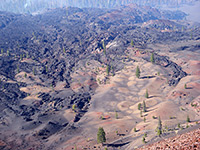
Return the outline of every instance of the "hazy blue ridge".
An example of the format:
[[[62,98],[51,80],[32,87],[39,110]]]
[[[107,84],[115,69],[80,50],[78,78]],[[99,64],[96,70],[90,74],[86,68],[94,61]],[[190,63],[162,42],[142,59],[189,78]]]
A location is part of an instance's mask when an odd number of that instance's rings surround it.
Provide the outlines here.
[[[176,6],[180,6],[182,4],[191,4],[192,2],[199,1],[197,0],[1,0],[0,5],[0,10],[3,11],[8,11],[16,13],[32,13],[41,11],[45,9],[51,8],[66,7],[72,6],[73,7],[81,7],[79,8],[88,7],[107,8],[112,8],[117,7],[122,5],[126,5],[131,3],[135,3],[139,5],[145,5],[157,7],[164,5],[176,7]]]

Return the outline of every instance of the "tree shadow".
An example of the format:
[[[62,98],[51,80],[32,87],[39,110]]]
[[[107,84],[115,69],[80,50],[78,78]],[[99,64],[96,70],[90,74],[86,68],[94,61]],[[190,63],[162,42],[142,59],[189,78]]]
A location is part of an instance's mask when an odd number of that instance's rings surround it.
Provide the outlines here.
[[[126,143],[114,144],[107,144],[108,147],[121,147],[130,143],[131,142],[124,142]]]
[[[152,109],[148,109],[148,113],[150,111],[156,110],[158,108],[154,108]]]
[[[157,97],[159,96],[150,96],[147,98],[152,98]]]
[[[155,76],[144,76],[139,78],[143,79],[148,79],[155,78]]]
[[[148,114],[143,114],[143,118],[144,117],[148,116]],[[149,111],[144,112],[147,113]]]
[[[193,89],[193,87],[188,87],[185,89]]]
[[[119,134],[119,133],[116,135],[121,136],[125,136],[125,134]]]

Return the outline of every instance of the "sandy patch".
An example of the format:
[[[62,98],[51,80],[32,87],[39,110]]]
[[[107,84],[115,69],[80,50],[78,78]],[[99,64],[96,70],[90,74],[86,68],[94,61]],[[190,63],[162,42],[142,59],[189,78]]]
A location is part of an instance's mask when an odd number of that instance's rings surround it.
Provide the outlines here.
[[[129,87],[136,84],[136,81],[130,81],[127,83],[127,87],[128,85]]]
[[[118,91],[122,93],[129,93],[131,91],[127,88],[120,87],[119,89],[118,87]]]
[[[116,106],[122,111],[126,111],[125,110],[129,109],[129,108],[132,104],[132,102],[123,101],[121,102]]]
[[[32,85],[29,86],[20,88],[21,91],[31,94],[37,94],[42,92],[43,93],[47,93],[51,91],[51,89],[47,87],[43,87],[36,85],[30,86]]]
[[[35,95],[31,95],[26,97],[22,100],[40,100],[42,99],[37,97],[39,96]]]

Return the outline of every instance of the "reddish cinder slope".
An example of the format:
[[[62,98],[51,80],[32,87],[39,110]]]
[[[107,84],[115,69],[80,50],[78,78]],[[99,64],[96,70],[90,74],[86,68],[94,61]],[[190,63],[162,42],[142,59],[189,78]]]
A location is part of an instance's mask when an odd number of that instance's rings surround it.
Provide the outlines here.
[[[184,134],[178,135],[176,137],[168,138],[170,139],[165,139],[159,142],[146,146],[142,148],[136,149],[138,150],[142,150],[163,149],[174,149],[189,150],[187,149],[194,150],[199,150],[200,148],[200,127],[199,129],[192,131],[189,132]]]

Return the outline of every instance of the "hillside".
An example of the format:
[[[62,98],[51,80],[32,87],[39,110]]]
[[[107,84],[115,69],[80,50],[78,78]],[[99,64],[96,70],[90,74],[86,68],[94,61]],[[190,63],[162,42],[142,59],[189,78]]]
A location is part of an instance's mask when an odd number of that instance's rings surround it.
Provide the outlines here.
[[[180,7],[181,5],[188,4],[192,4],[199,0],[161,0],[157,1],[153,0],[73,0],[75,1],[69,0],[21,0],[5,0],[0,2],[0,10],[3,11],[8,11],[18,13],[36,13],[44,11],[46,9],[52,8],[69,7],[69,6],[73,7],[86,8],[84,7],[99,8],[113,8],[128,4],[135,3],[139,5],[144,5],[154,7],[160,7],[164,5],[170,7]]]
[[[185,13],[181,12],[163,11],[147,6],[139,6],[135,4],[131,4],[114,9],[84,8],[83,9],[74,7],[51,9],[41,14],[36,15],[11,13],[0,11],[0,18],[0,96],[0,149],[16,149],[20,150],[39,149],[76,149],[103,149],[107,147],[111,149],[131,149],[143,146],[142,140],[143,134],[147,134],[146,142],[150,143],[152,139],[159,139],[155,131],[160,116],[163,126],[163,136],[170,135],[179,130],[184,130],[190,126],[199,125],[200,85],[200,24],[184,21]],[[99,126],[105,129],[107,141],[105,145],[97,144],[96,136]],[[137,65],[140,69],[140,79],[135,76]],[[144,101],[146,105],[146,111],[142,111]],[[187,115],[191,120],[186,123]],[[150,62],[153,53],[154,61]],[[149,96],[145,97],[146,90]],[[137,109],[140,102],[141,108]],[[180,123],[181,128],[176,127]]]
[[[172,138],[162,140],[162,141],[146,146],[142,148],[141,149],[141,150],[144,149],[142,150],[151,149],[200,149],[200,129],[196,129],[198,130],[191,131],[187,133],[176,136]]]

